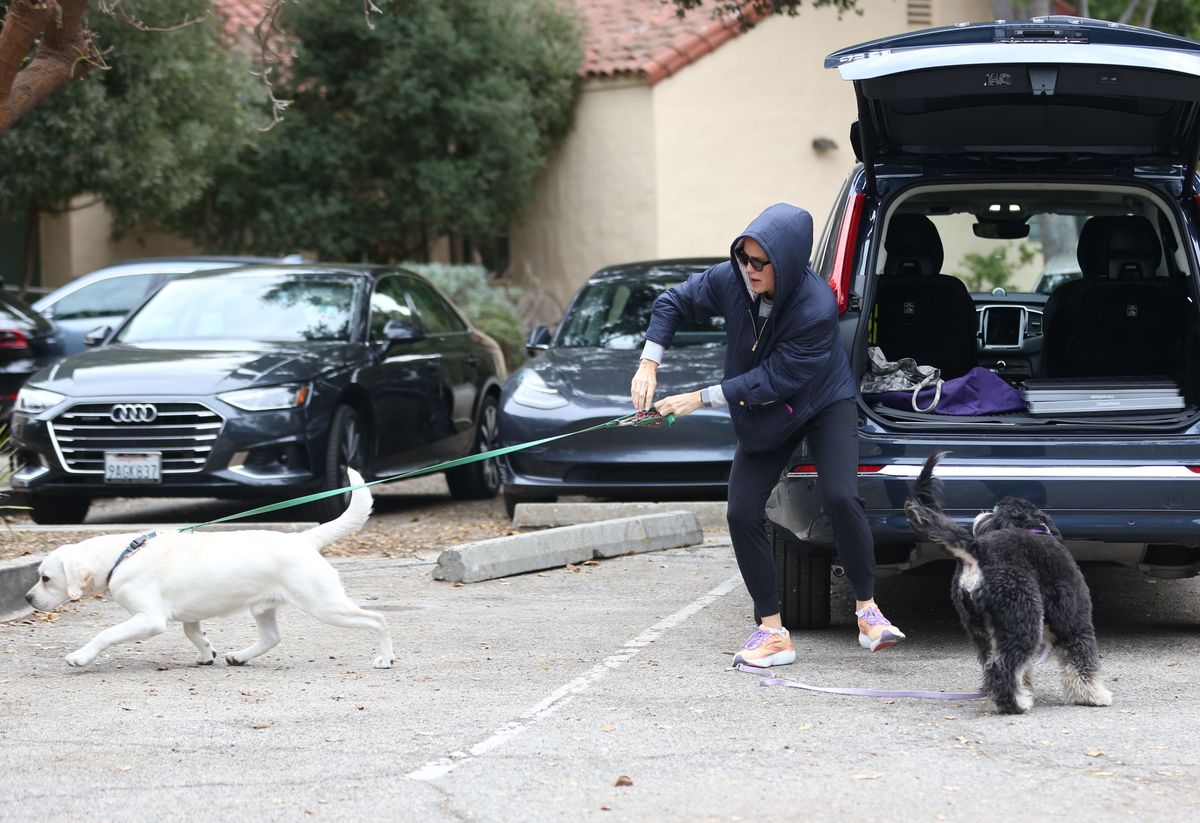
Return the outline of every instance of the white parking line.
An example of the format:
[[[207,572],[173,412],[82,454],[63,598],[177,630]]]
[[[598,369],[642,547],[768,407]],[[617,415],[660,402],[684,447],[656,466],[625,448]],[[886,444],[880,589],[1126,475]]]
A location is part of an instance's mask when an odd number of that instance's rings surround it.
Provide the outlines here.
[[[654,642],[666,631],[683,622],[741,584],[741,573],[736,573],[728,579],[686,606],[658,622],[634,638],[625,642],[620,650],[610,655],[586,673],[559,687],[521,715],[519,719],[507,723],[497,729],[487,738],[464,751],[460,750],[433,761],[405,775],[407,779],[429,781],[442,777],[461,764],[500,746],[523,732],[536,721],[549,716],[576,696],[584,692],[608,673],[622,666],[638,654],[642,648]]]

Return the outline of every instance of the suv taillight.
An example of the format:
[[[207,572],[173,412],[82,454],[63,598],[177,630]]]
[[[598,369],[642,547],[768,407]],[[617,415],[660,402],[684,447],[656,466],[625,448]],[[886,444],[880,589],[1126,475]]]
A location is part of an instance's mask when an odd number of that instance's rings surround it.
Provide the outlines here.
[[[14,350],[29,349],[29,339],[22,331],[12,330],[0,329],[0,349]]]
[[[861,193],[852,195],[843,217],[838,236],[832,271],[828,281],[836,296],[839,316],[848,309],[850,290],[850,283],[853,273],[857,238],[866,196]]]
[[[816,476],[817,472],[815,464],[799,464],[791,467],[790,474],[811,475]],[[884,467],[881,465],[874,465],[860,464],[858,467],[858,474],[872,474],[880,472]]]

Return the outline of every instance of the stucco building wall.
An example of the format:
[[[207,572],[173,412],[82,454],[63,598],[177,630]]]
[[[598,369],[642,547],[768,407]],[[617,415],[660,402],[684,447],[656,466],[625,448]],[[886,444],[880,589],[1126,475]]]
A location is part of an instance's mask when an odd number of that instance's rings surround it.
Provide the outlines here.
[[[540,320],[555,322],[554,306],[560,310],[582,280],[599,267],[611,263],[655,257],[657,253],[654,117],[651,88],[639,81],[620,79],[588,82],[577,104],[572,132],[540,175],[522,220],[511,235],[511,276],[526,288],[546,291],[551,298],[540,301],[547,309]]]
[[[61,286],[75,277],[128,258],[200,254],[196,246],[182,237],[159,233],[131,232],[118,239],[112,237],[113,222],[107,207],[93,195],[76,197],[71,209],[62,213],[41,215],[39,228],[42,286],[49,288]]]

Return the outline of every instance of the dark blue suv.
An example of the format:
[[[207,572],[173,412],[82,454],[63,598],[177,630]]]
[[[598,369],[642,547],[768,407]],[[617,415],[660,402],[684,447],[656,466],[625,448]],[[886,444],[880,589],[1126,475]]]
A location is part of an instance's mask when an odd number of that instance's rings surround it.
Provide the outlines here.
[[[972,415],[859,398],[860,482],[882,574],[947,556],[939,547],[915,541],[902,509],[922,462],[935,450],[951,452],[941,465],[948,511],[963,524],[1007,494],[1023,496],[1052,514],[1077,560],[1117,562],[1163,578],[1200,574],[1200,317],[1197,312],[1200,237],[1196,166],[1200,151],[1200,43],[1140,28],[1079,18],[1049,17],[1020,22],[976,23],[907,33],[836,51],[825,62],[853,84],[859,112],[850,134],[859,161],[838,196],[811,263],[838,294],[843,339],[858,377],[867,373],[871,346],[891,362],[906,357],[937,368],[946,382],[985,369],[1021,396],[1021,410],[989,412],[986,395]],[[802,445],[768,508],[779,569],[784,621],[795,628],[827,625],[834,541],[817,492],[818,480]],[[1060,277],[1048,295],[1035,287],[1065,259],[1078,261],[1078,275]]]

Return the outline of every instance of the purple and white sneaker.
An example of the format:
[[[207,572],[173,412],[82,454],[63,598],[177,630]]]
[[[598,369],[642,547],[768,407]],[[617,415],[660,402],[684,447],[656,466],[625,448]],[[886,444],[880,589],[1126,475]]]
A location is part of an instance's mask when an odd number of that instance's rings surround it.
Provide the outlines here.
[[[784,628],[766,628],[760,627],[748,638],[743,648],[734,658],[734,665],[741,663],[752,667],[767,668],[776,665],[784,665],[794,663],[795,653],[788,629]]]
[[[877,607],[869,606],[855,612],[858,618],[858,624],[859,632],[858,639],[861,646],[873,652],[892,646],[906,638],[904,634],[885,617]]]

